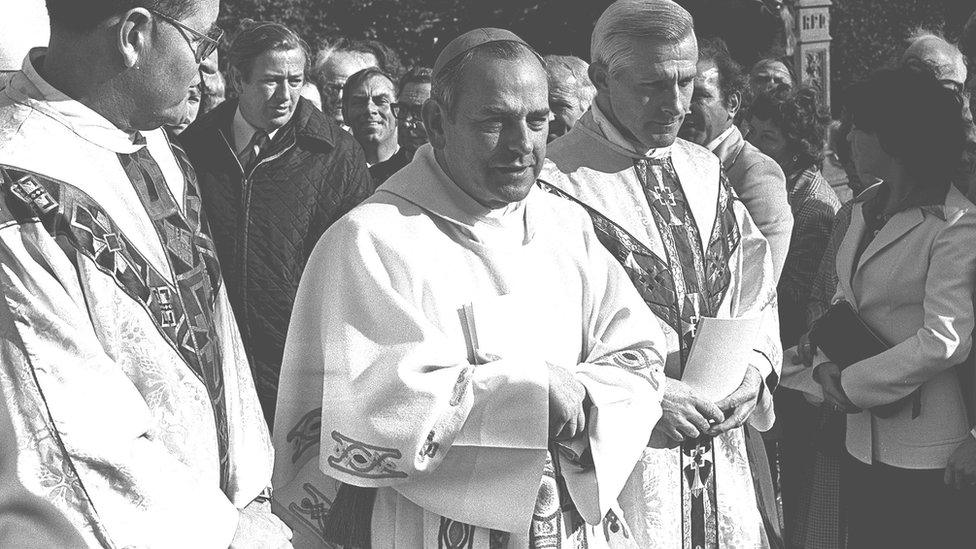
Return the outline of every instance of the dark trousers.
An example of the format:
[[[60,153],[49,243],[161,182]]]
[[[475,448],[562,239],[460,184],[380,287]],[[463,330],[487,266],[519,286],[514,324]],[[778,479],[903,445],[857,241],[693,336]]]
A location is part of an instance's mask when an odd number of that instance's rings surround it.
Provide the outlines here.
[[[841,490],[848,535],[848,549],[923,549],[932,548],[947,549],[976,547],[976,492],[972,489],[958,492],[943,483],[944,470],[909,470],[882,464],[867,465],[845,454],[841,474]]]

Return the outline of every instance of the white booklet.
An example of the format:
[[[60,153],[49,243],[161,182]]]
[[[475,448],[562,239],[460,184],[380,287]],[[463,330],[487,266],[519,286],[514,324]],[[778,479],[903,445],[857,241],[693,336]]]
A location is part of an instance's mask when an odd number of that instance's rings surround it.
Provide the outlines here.
[[[497,296],[487,296],[478,298],[460,308],[459,314],[466,339],[468,358],[474,364],[475,351],[501,358],[525,357],[538,354],[534,347],[539,343],[538,334],[545,330],[545,326],[534,321],[534,316],[526,300],[512,294]]]
[[[698,331],[691,349],[681,380],[700,393],[702,397],[716,402],[728,396],[739,387],[748,368],[750,356],[754,351],[761,325],[761,316],[747,318],[703,318],[698,325]]]

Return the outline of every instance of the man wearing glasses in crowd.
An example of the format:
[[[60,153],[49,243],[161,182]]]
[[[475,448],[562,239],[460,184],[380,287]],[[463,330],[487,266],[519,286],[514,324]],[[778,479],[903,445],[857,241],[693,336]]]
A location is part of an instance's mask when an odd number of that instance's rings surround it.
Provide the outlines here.
[[[415,67],[409,71],[400,79],[397,91],[397,101],[391,105],[392,114],[396,119],[399,150],[387,160],[371,167],[370,172],[375,186],[377,187],[410,162],[419,147],[429,141],[423,123],[421,114],[424,103],[431,97],[431,69],[426,67]]]
[[[0,394],[12,424],[3,423],[5,441],[13,431],[17,453],[15,483],[51,504],[75,532],[58,534],[58,546],[71,546],[79,536],[88,547],[289,547],[290,532],[270,511],[269,498],[272,458],[268,435],[201,205],[198,181],[183,152],[170,144],[162,126],[178,123],[185,113],[188,91],[199,84],[200,72],[215,73],[212,54],[222,33],[214,27],[219,0],[46,0],[52,28],[49,47],[31,50],[19,71],[0,79],[0,352]],[[45,525],[27,523],[32,532],[57,532]],[[17,528],[18,520],[0,516],[0,525]]]

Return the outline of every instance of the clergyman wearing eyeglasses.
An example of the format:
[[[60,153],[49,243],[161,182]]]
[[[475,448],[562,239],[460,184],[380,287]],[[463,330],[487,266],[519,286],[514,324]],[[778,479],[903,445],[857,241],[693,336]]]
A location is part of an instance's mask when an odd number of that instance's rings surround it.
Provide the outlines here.
[[[218,0],[46,0],[52,29],[49,47],[31,50],[19,71],[0,79],[0,399],[9,422],[0,423],[0,437],[14,459],[4,460],[0,496],[0,546],[25,546],[19,540],[60,547],[290,547],[290,530],[270,512],[272,452],[238,329],[200,204],[197,177],[182,151],[171,144],[162,126],[179,123],[186,113],[188,91],[200,83],[200,73],[216,72]],[[31,516],[22,504],[32,496],[47,501],[48,514]]]

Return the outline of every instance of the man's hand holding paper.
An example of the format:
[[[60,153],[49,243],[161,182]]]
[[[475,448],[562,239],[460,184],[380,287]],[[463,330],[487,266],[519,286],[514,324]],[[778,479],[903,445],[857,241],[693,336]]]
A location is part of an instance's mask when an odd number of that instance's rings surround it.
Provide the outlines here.
[[[734,392],[716,404],[726,414],[726,419],[709,430],[708,434],[714,436],[741,426],[746,422],[755,408],[763,381],[758,369],[754,366],[749,365],[740,385]]]
[[[681,380],[668,379],[662,404],[663,415],[655,430],[656,435],[662,434],[677,442],[696,438],[704,434],[713,436],[738,427],[746,422],[755,407],[763,381],[759,369],[750,363],[755,356],[754,343],[759,332],[760,322],[759,317],[727,319],[705,318],[701,321],[695,341],[689,354]]]
[[[664,395],[662,401],[662,416],[655,428],[651,445],[656,447],[661,446],[659,438],[662,434],[677,442],[698,438],[701,434],[707,432],[713,423],[722,423],[726,417],[715,403],[703,397],[696,391],[680,380],[666,378]]]

